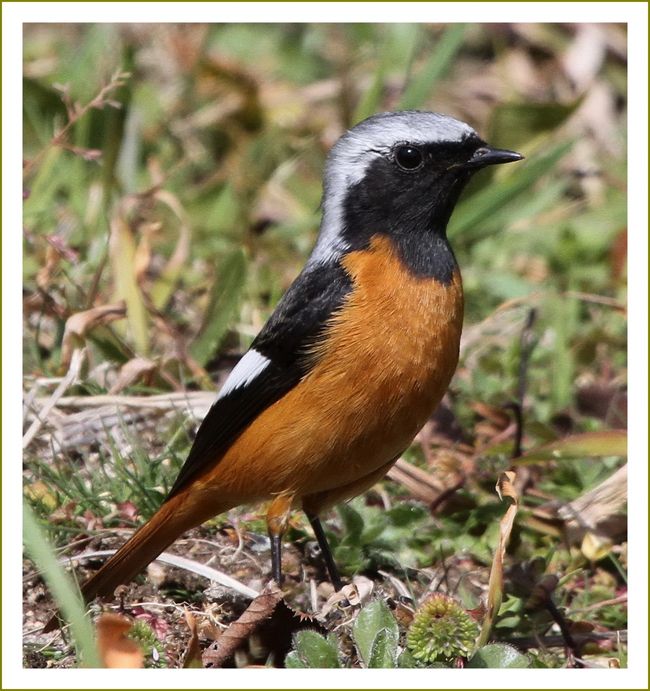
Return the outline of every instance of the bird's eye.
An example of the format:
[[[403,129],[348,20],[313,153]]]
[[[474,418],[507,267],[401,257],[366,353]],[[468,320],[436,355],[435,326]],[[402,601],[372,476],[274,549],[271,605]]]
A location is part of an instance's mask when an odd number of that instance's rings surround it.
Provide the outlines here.
[[[423,156],[421,151],[416,147],[409,145],[401,145],[396,148],[394,154],[395,160],[400,167],[405,170],[412,171],[418,168],[423,162]]]

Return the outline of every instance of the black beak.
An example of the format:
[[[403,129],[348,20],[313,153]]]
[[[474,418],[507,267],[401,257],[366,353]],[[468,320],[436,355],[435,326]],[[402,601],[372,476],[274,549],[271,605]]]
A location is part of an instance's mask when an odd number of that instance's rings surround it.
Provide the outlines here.
[[[476,150],[472,156],[463,167],[470,168],[480,168],[491,165],[518,161],[524,158],[521,154],[510,150],[492,148],[488,146],[482,146]]]

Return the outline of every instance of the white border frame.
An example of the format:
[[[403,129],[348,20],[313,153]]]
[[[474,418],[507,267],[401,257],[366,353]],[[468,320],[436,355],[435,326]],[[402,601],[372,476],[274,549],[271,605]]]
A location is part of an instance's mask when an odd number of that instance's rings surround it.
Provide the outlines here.
[[[586,688],[648,688],[647,512],[648,312],[648,213],[647,202],[648,180],[648,6],[642,2],[560,2],[556,3],[456,2],[353,2],[156,3],[14,2],[2,4],[3,173],[2,340],[3,392],[3,568],[2,688],[362,688]],[[22,371],[20,286],[21,282],[22,165],[22,23],[35,22],[150,22],[154,16],[157,22],[248,22],[253,16],[256,22],[455,22],[472,18],[474,22],[516,21],[521,22],[628,22],[629,58],[629,282],[629,352],[630,358],[629,405],[631,410],[629,436],[630,480],[629,569],[630,578],[629,669],[620,670],[275,670],[25,670],[20,666],[22,659],[20,558],[22,548],[19,527],[21,511],[21,382],[16,373]]]

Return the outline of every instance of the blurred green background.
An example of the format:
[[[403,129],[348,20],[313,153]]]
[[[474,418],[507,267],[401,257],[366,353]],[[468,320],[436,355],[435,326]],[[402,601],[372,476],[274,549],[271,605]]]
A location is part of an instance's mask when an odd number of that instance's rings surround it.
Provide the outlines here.
[[[318,228],[321,172],[326,152],[345,128],[376,111],[415,107],[449,113],[472,124],[490,143],[523,151],[526,163],[480,174],[453,215],[449,233],[464,275],[469,325],[484,319],[506,300],[542,301],[541,322],[548,344],[536,354],[544,359],[545,417],[572,402],[571,384],[582,370],[625,365],[624,330],[620,314],[574,295],[583,292],[625,302],[625,32],[623,26],[343,24],[331,25],[34,25],[25,25],[24,134],[26,174],[24,277],[26,294],[33,296],[27,327],[25,371],[51,373],[59,366],[62,327],[70,314],[125,296],[129,305],[128,330],[116,325],[127,347],[142,355],[171,355],[181,339],[201,367],[222,347],[244,350],[307,256]],[[491,396],[508,384],[511,372],[480,373]],[[154,328],[153,308],[178,338]],[[53,135],[67,125],[64,146],[51,145]],[[97,107],[78,112],[98,97]],[[101,92],[123,72],[130,74]],[[108,251],[111,220],[114,248]]]

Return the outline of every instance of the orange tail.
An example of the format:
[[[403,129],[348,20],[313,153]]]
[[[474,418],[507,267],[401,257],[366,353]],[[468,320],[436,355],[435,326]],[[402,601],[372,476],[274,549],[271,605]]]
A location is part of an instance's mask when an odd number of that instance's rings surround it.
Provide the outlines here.
[[[215,506],[208,516],[199,515],[194,511],[183,511],[186,496],[183,492],[167,500],[148,522],[141,527],[80,589],[86,603],[101,595],[111,595],[116,587],[131,580],[184,532],[226,509],[221,509]],[[60,620],[57,612],[49,621],[42,632],[48,632],[60,626]]]

